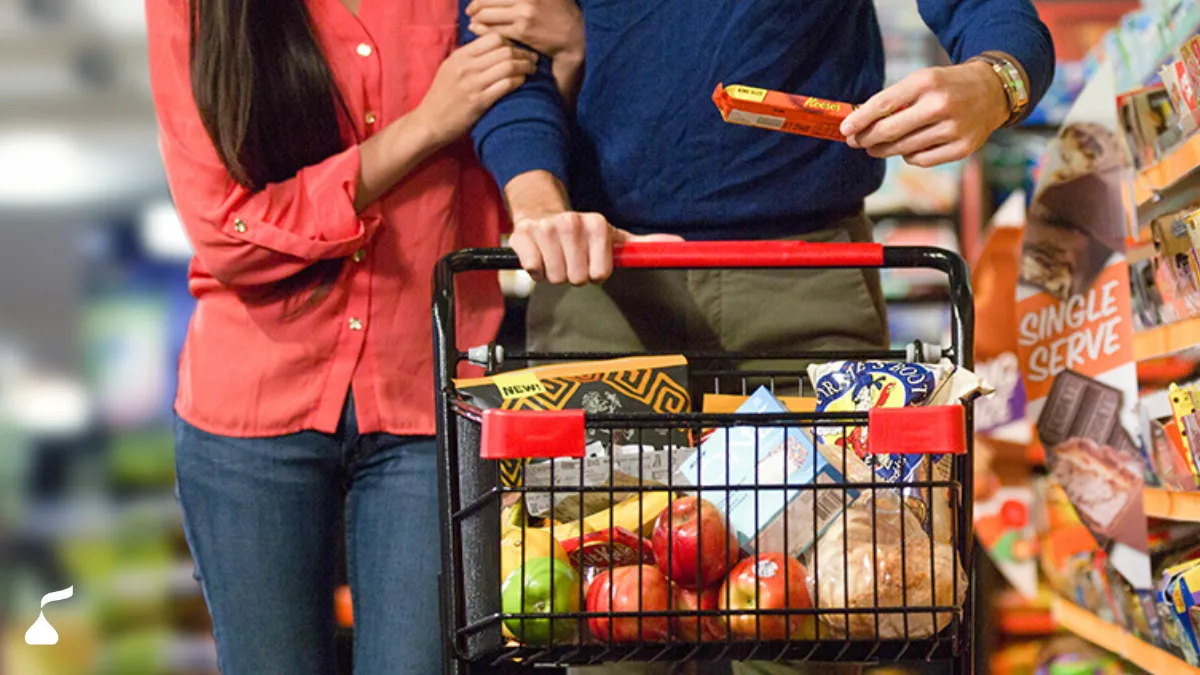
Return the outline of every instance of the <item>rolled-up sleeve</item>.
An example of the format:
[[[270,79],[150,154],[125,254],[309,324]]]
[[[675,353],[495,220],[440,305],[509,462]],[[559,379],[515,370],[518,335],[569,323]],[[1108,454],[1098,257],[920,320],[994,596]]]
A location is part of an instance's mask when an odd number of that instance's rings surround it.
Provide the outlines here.
[[[568,125],[560,94],[552,73],[550,60],[542,56],[536,73],[530,75],[522,86],[500,100],[480,118],[471,132],[477,155],[501,188],[518,175],[537,170],[547,171],[567,185]],[[460,0],[460,42],[467,44],[476,37],[467,27],[470,22],[465,15],[465,9],[471,0]]]
[[[251,191],[234,180],[222,162],[203,125],[191,90],[188,3],[183,0],[146,0],[151,86],[159,123],[159,142],[171,196],[201,265],[220,282],[228,286],[252,286],[275,282],[293,275],[317,261],[349,256],[371,239],[381,220],[369,210],[361,215],[355,208],[360,171],[360,154],[357,145],[301,170],[293,178]]]
[[[1055,55],[1052,37],[1030,0],[919,0],[919,9],[924,20],[956,63],[989,51],[1005,52],[1016,59],[1024,68],[1030,81],[1030,111],[1038,104],[1050,86],[1055,73]]]

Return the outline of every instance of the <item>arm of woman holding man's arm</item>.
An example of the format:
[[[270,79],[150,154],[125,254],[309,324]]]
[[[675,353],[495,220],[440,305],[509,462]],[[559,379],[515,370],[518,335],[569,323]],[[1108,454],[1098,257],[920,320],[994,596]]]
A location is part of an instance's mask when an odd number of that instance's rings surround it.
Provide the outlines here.
[[[477,36],[498,34],[510,40],[527,45],[551,59],[551,72],[561,96],[568,106],[573,106],[582,79],[585,50],[585,38],[582,14],[576,0],[470,0],[464,10],[469,32]]]
[[[381,221],[369,206],[433,152],[464,133],[493,102],[520,85],[534,64],[526,51],[512,48],[497,36],[456,52],[442,64],[428,93],[418,108],[366,141],[300,170],[294,177],[253,190],[235,181],[221,160],[202,121],[193,93],[190,72],[191,52],[187,2],[147,1],[151,85],[159,121],[160,145],[170,190],[187,234],[204,269],[227,287],[249,287],[276,282],[298,273],[317,261],[350,256],[370,240]]]

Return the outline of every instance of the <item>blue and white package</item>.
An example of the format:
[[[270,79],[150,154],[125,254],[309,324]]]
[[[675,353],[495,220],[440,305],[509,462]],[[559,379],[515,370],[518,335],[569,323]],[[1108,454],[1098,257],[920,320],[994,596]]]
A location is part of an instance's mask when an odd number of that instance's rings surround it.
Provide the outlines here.
[[[692,485],[700,488],[699,495],[727,514],[731,527],[745,550],[783,551],[796,557],[807,550],[815,540],[858,495],[858,491],[839,488],[816,490],[753,489],[758,485],[839,485],[844,483],[841,473],[816,450],[809,431],[799,426],[783,427],[736,426],[716,430],[703,441],[698,451],[680,467],[679,474]],[[759,389],[737,410],[737,414],[786,414],[788,409],[765,387]],[[705,486],[730,486],[730,489],[704,489]]]

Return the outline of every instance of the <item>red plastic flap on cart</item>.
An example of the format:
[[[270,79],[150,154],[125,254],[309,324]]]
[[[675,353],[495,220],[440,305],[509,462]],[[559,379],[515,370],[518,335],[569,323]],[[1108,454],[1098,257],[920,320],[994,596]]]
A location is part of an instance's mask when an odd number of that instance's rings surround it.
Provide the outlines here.
[[[874,454],[961,454],[967,453],[965,410],[961,405],[893,408],[876,408],[869,411],[868,451]]]
[[[884,246],[874,243],[810,243],[799,241],[724,241],[720,242],[649,242],[614,245],[614,266],[618,268],[722,268],[737,267],[760,268],[851,267],[879,267],[883,265]]]
[[[482,435],[480,452],[483,459],[495,460],[518,459],[544,459],[564,457],[584,458],[586,453],[585,412],[581,410],[539,411],[489,409],[482,412]]]

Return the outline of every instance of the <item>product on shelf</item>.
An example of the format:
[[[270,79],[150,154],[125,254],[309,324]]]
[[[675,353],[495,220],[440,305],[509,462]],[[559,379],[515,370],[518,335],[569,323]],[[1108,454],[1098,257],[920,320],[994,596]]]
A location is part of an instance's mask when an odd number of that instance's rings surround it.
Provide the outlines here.
[[[959,607],[965,599],[969,584],[960,558],[950,545],[931,541],[918,519],[899,500],[881,495],[877,500],[866,496],[848,509],[820,539],[809,555],[807,567],[815,573],[816,598],[821,609],[879,607],[880,614],[821,614],[821,620],[834,636],[855,639],[899,639],[928,637],[946,627],[954,616],[949,612],[937,612],[935,626],[932,606]],[[924,611],[885,611],[903,607],[926,607]]]
[[[1119,95],[1117,101],[1125,138],[1135,169],[1143,169],[1156,163],[1181,141],[1183,135],[1166,86],[1161,84],[1138,89]]]
[[[1024,470],[1009,469],[1005,474],[1005,481],[993,474],[994,486],[982,493],[977,490],[973,519],[976,537],[1008,581],[1027,597],[1034,597],[1037,589],[1036,553],[1037,549],[1036,533],[1029,514],[1032,507],[1033,497],[1028,467],[1020,467]],[[977,435],[975,444],[976,460],[976,486],[980,486],[982,470],[991,469],[987,458],[991,456],[988,439]]]
[[[1028,438],[1030,426],[1026,420],[1026,403],[1025,388],[1019,363],[1017,334],[1011,329],[1017,322],[1016,300],[1023,232],[1024,228],[1003,223],[998,216],[988,234],[979,259],[972,272],[972,285],[975,291],[976,338],[975,342],[976,372],[996,390],[994,395],[980,399],[975,406],[976,434],[1021,440]],[[1016,194],[1002,207],[1002,211],[1023,208],[1024,194]]]
[[[1043,645],[1039,653],[1035,675],[1121,675],[1136,671],[1122,664],[1117,657],[1099,647],[1073,636],[1053,638]]]

